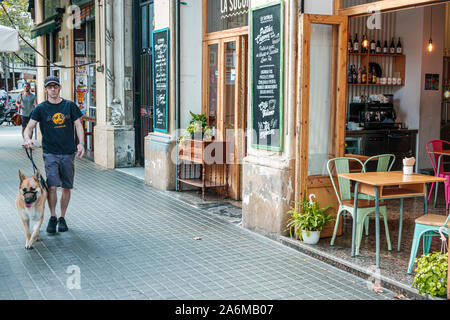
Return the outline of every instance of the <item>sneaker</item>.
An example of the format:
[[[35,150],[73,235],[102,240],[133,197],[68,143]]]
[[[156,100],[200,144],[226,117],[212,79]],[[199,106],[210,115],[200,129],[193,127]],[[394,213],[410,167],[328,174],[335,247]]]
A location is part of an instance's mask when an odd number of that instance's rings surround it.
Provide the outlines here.
[[[62,217],[61,216],[58,220],[58,232],[64,232],[68,231],[68,228],[64,218]]]
[[[56,233],[57,219],[56,217],[52,216],[51,216],[48,223],[46,231],[48,231],[46,232],[52,234]]]

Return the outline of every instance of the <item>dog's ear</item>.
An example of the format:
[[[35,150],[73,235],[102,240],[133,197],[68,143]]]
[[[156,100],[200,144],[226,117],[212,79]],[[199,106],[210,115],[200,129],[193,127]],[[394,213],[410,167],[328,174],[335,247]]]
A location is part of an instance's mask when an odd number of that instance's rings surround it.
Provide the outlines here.
[[[19,173],[20,183],[24,182],[22,181],[26,179],[26,176],[22,174],[23,173],[19,170],[21,169],[18,170]]]
[[[39,182],[39,173],[40,175],[39,169],[36,169],[36,171],[34,175],[33,174],[33,178],[37,181],[35,182]]]

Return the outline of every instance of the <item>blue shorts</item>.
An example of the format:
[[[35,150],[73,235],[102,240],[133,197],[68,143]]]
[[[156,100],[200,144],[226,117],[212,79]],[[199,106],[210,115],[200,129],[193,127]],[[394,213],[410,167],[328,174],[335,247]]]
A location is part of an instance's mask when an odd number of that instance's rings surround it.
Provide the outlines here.
[[[74,162],[75,154],[61,155],[43,153],[43,159],[45,164],[45,168],[48,186],[49,187],[60,187],[68,189],[73,189],[74,173]]]

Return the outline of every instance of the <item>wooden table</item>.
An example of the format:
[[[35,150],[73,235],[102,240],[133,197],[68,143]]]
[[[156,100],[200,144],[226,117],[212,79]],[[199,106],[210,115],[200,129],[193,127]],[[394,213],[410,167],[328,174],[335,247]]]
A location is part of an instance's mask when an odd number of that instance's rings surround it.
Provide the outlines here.
[[[445,178],[441,178],[433,176],[415,173],[410,175],[404,175],[402,171],[393,171],[389,172],[375,172],[353,173],[339,174],[338,177],[346,178],[356,182],[354,193],[354,212],[352,232],[352,237],[351,256],[355,257],[355,243],[357,212],[357,206],[358,192],[373,196],[375,197],[375,201],[376,215],[375,219],[376,227],[376,264],[379,269],[380,265],[380,248],[379,233],[380,229],[379,224],[379,201],[385,199],[400,199],[400,217],[399,226],[398,249],[400,251],[400,244],[402,228],[403,208],[403,199],[413,197],[424,197],[424,212],[427,213],[427,188],[426,183],[439,182],[445,181]]]
[[[446,156],[444,155],[450,156],[450,150],[442,150],[438,151],[429,151],[430,153],[439,155],[437,167],[437,172],[436,176],[439,177],[440,172],[440,168],[441,160],[442,156]],[[434,208],[436,208],[437,198],[438,188],[438,184],[436,184],[434,202]]]

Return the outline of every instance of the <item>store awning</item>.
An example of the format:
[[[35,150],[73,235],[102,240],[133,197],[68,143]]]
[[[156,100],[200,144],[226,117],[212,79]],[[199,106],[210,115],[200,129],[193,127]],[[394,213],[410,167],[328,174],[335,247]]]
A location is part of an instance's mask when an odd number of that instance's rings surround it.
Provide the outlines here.
[[[57,25],[56,17],[54,17],[43,22],[34,27],[31,31],[31,37],[32,39],[49,33],[54,31],[56,29]]]
[[[15,29],[0,25],[0,52],[14,52],[18,51],[20,47],[19,44],[19,35],[17,30]]]

